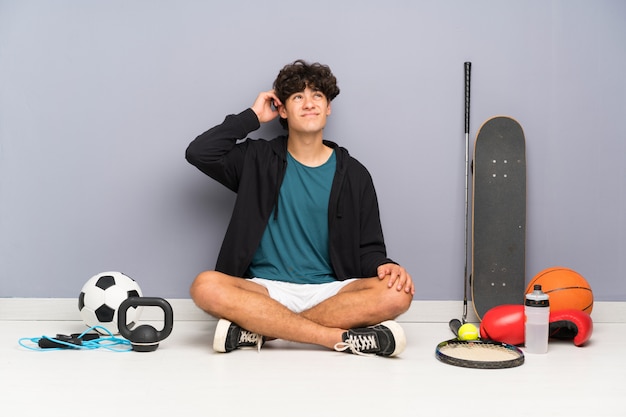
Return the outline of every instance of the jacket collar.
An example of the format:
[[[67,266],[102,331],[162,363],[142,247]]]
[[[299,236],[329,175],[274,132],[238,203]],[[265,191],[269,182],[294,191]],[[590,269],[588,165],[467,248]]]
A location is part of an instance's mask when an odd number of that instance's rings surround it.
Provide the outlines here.
[[[340,146],[336,143],[328,140],[323,140],[324,144],[329,147],[335,150],[337,165],[337,170],[342,172],[345,168],[345,164],[349,156],[349,153],[347,149]],[[277,137],[271,141],[271,146],[273,150],[282,160],[286,160],[287,150],[287,135],[282,135]]]

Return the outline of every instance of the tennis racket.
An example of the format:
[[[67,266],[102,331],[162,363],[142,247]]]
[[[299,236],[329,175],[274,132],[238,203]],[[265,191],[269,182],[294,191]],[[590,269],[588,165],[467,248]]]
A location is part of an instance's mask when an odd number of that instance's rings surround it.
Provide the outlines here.
[[[524,354],[519,348],[505,343],[481,340],[463,341],[456,339],[452,339],[441,343],[437,346],[436,353],[437,358],[442,362],[457,366],[463,367],[483,369],[500,369],[521,366],[524,362]],[[454,335],[458,337],[458,331],[462,324],[460,320],[453,319],[449,322],[449,326]]]
[[[500,342],[479,340],[467,341],[461,341],[457,339],[453,339],[439,343],[436,349],[436,356],[441,362],[456,366],[469,368],[484,369],[500,369],[517,367],[524,363],[524,354],[520,349],[512,345]]]

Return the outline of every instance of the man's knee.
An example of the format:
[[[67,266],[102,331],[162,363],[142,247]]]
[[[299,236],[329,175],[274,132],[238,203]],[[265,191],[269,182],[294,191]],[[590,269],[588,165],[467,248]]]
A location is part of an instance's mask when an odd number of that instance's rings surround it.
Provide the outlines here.
[[[389,288],[386,280],[378,280],[376,287],[379,300],[378,304],[388,318],[394,318],[406,312],[410,308],[412,300],[412,295],[402,290],[397,290],[395,286]]]
[[[213,271],[204,271],[197,276],[192,283],[189,291],[192,298],[193,299],[197,298],[202,291],[203,287],[205,287],[207,283],[211,278]]]
[[[394,317],[394,318],[406,312],[410,308],[412,300],[412,295],[407,293],[404,291],[399,291],[394,288],[388,288],[387,291],[387,296],[388,300],[387,304],[390,311],[390,315]]]
[[[412,300],[412,295],[403,290],[399,291],[394,287],[389,288],[387,279],[381,280],[377,278],[366,278],[366,279],[355,281],[353,285],[346,287],[345,291],[356,290],[366,290],[371,291],[372,301],[381,315],[390,319],[394,318],[404,313],[410,308]]]
[[[201,308],[206,311],[211,312],[213,311],[212,306],[214,302],[213,297],[214,294],[219,294],[218,288],[220,284],[220,280],[219,277],[220,273],[215,271],[204,271],[197,276],[191,285],[190,290],[190,295],[193,301]]]
[[[191,285],[190,290],[190,294],[192,299],[198,307],[215,316],[220,317],[242,298],[248,296],[250,292],[261,294],[269,296],[266,289],[260,285],[252,282],[246,279],[235,277],[216,271],[205,271],[198,275]]]

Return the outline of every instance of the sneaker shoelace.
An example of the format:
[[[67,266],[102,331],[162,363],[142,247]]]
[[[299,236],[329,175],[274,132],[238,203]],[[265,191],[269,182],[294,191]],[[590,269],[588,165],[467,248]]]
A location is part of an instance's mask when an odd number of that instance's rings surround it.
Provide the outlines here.
[[[248,346],[251,344],[256,344],[258,353],[260,352],[263,342],[263,338],[259,334],[255,333],[242,329],[240,333],[239,338],[238,344],[242,344]]]
[[[363,352],[373,349],[378,349],[377,339],[373,334],[365,335],[357,335],[349,334],[348,338],[344,341],[335,344],[334,349],[338,351],[345,351],[349,349],[354,354],[365,356],[376,356],[373,354]]]

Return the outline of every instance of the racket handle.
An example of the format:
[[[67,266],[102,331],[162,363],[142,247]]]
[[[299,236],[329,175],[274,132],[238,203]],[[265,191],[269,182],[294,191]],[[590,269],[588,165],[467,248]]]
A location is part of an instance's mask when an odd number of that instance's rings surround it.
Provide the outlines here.
[[[456,337],[458,337],[458,332],[462,324],[460,320],[456,319],[452,319],[449,323],[449,326],[451,330]]]

